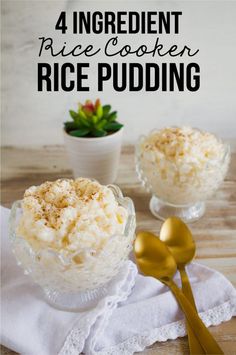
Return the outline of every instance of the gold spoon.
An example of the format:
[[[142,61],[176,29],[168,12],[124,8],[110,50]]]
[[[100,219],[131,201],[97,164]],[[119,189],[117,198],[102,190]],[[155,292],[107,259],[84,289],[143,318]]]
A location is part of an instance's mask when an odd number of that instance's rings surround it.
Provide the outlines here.
[[[194,309],[191,304],[174,282],[173,277],[178,269],[174,258],[165,244],[161,241],[153,234],[149,232],[139,232],[134,243],[134,251],[137,263],[142,272],[147,275],[156,278],[169,287],[176,298],[186,317],[191,327],[207,354],[223,354],[223,353],[219,346]]]
[[[190,283],[185,268],[186,264],[190,263],[194,257],[196,249],[195,243],[192,236],[191,232],[185,223],[180,219],[176,217],[169,217],[163,224],[160,231],[160,240],[164,242],[168,247],[176,262],[179,271],[181,276],[182,286],[182,290],[184,294],[195,309],[197,313],[197,311]],[[205,352],[188,323],[187,321],[187,329],[189,342],[190,352],[192,354],[205,354]]]

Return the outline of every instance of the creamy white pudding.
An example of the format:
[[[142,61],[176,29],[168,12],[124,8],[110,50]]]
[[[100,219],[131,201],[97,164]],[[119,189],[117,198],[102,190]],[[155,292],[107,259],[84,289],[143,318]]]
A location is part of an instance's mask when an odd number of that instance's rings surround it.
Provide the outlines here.
[[[48,247],[68,253],[82,250],[86,248],[93,249],[95,252],[100,250],[108,238],[114,235],[123,234],[127,218],[127,212],[125,208],[119,205],[112,191],[109,187],[101,185],[98,182],[83,178],[74,180],[70,179],[62,179],[52,182],[46,182],[39,186],[33,186],[26,190],[23,198],[22,205],[23,213],[18,228],[18,233],[30,242],[33,248],[37,248]]]
[[[138,144],[137,155],[137,168],[141,178],[155,195],[163,201],[176,205],[187,205],[204,200],[212,194],[223,180],[228,168],[230,156],[229,151],[229,147],[211,133],[205,132],[189,127],[168,127],[151,133],[147,136],[142,138]]]

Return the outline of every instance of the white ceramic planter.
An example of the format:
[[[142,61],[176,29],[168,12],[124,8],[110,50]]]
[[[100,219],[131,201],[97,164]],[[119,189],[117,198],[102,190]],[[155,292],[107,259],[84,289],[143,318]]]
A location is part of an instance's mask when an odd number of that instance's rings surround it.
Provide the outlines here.
[[[76,177],[84,177],[96,179],[102,184],[108,184],[112,183],[116,180],[121,149],[123,129],[122,127],[120,130],[110,135],[103,137],[91,138],[75,137],[71,136],[66,132],[64,130],[64,136],[66,147],[75,179]]]

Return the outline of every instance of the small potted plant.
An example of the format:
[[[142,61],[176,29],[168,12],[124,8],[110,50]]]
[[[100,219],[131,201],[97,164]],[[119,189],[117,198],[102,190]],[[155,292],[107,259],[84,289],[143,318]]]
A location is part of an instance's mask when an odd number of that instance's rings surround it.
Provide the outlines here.
[[[64,123],[64,134],[65,142],[71,164],[73,169],[74,177],[84,177],[93,178],[104,184],[113,183],[116,179],[120,155],[123,129],[123,125],[116,121],[117,115],[117,111],[112,111],[110,105],[106,105],[102,106],[98,98],[94,103],[88,99],[84,105],[79,103],[77,111],[69,110],[72,120]]]

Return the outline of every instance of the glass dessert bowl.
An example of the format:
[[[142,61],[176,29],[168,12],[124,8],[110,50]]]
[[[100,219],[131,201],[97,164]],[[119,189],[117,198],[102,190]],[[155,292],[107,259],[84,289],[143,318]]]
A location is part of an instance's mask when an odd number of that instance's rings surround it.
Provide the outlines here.
[[[24,199],[13,204],[10,217],[10,237],[12,248],[18,263],[35,282],[41,286],[48,302],[56,308],[69,311],[84,310],[92,307],[107,290],[107,285],[118,272],[127,259],[132,247],[136,224],[134,206],[130,198],[124,197],[120,189],[114,185],[101,186],[98,182],[85,179],[59,180],[28,189],[25,194]],[[61,184],[70,185],[60,191]]]
[[[230,160],[230,147],[217,138],[212,134],[188,127],[168,127],[163,129],[151,131],[147,136],[141,136],[136,146],[136,152],[135,156],[137,173],[140,180],[147,190],[152,193],[152,197],[150,201],[150,209],[153,215],[163,220],[171,216],[178,216],[186,222],[192,222],[197,220],[205,213],[205,200],[212,196],[226,176]]]

